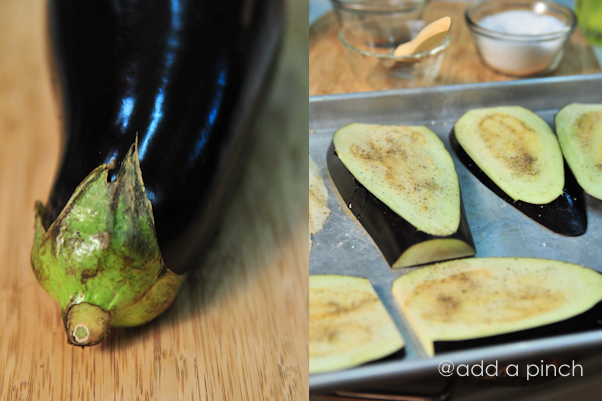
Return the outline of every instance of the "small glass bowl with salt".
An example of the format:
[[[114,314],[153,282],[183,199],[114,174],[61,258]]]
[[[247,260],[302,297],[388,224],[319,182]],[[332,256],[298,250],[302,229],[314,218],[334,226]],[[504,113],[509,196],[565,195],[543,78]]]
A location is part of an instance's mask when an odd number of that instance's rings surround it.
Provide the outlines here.
[[[478,53],[485,64],[497,72],[512,76],[522,76],[545,75],[556,69],[563,57],[566,45],[576,25],[576,15],[568,8],[559,4],[545,1],[521,0],[489,0],[470,6],[465,13],[465,19],[474,39]]]

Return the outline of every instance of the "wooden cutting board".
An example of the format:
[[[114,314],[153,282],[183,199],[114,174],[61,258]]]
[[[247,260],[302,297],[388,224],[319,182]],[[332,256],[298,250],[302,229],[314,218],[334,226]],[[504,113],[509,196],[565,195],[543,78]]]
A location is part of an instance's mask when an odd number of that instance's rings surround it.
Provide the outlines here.
[[[52,94],[45,54],[45,0],[0,0],[0,401],[173,400],[303,400],[308,398],[308,265],[307,118],[307,1],[288,0],[288,24],[275,79],[253,129],[242,176],[236,185],[213,247],[206,260],[187,280],[173,306],[153,322],[138,328],[114,330],[100,345],[83,349],[67,344],[58,306],[37,283],[31,268],[29,255],[33,239],[34,201],[47,199],[59,159],[60,141],[58,112]]]
[[[347,61],[344,50],[337,37],[339,27],[334,14],[330,12],[310,26],[309,35],[309,96],[340,93],[361,92],[375,90],[355,78]],[[479,58],[469,30],[464,20],[464,12],[470,3],[431,0],[425,8],[423,18],[427,23],[448,15],[452,18],[451,41],[444,58],[439,75],[433,85],[443,85],[512,80],[513,78],[499,74],[487,68]],[[551,76],[558,76],[584,74],[600,72],[600,67],[586,37],[577,29],[569,40],[564,58],[557,70]]]

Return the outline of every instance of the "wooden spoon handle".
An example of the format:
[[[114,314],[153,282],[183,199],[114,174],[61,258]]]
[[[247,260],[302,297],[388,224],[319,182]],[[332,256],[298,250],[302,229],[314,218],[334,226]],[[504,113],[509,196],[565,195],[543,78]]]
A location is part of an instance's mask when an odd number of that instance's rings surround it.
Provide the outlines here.
[[[397,57],[401,56],[421,53],[428,50],[442,40],[449,32],[451,25],[451,18],[448,16],[435,21],[423,28],[413,40],[398,46],[392,54]]]

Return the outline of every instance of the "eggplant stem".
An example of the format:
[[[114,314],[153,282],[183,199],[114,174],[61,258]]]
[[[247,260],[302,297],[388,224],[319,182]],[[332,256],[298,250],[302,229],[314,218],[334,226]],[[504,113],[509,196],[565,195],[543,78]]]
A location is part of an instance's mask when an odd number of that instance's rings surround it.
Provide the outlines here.
[[[84,303],[73,305],[69,310],[67,315],[66,328],[67,333],[70,343],[81,346],[89,346],[94,345],[101,341],[108,331],[110,315],[107,311],[95,305]]]

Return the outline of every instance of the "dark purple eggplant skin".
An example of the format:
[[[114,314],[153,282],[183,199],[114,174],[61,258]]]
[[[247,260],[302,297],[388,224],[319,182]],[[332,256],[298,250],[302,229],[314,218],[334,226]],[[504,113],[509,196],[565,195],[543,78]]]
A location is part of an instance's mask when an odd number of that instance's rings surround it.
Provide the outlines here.
[[[564,165],[565,177],[565,187],[561,196],[548,204],[542,205],[532,204],[518,200],[514,201],[484,173],[463,149],[457,140],[453,129],[449,136],[451,146],[456,155],[466,168],[488,188],[498,196],[536,222],[556,233],[567,236],[579,236],[585,233],[587,228],[586,200],[583,192],[565,161]]]
[[[118,166],[137,137],[141,170],[148,197],[152,204],[157,237],[165,265],[178,274],[188,271],[207,247],[214,232],[220,211],[242,155],[246,136],[259,100],[267,85],[280,42],[283,21],[281,0],[232,0],[216,1],[190,0],[152,1],[130,0],[49,0],[48,7],[51,59],[59,96],[62,100],[64,143],[62,161],[46,206],[43,223],[46,230],[52,224],[82,180],[96,167],[114,160]]]
[[[461,213],[460,224],[457,231],[452,235],[444,237],[436,236],[420,231],[410,223],[392,210],[371,193],[360,183],[355,178],[348,170],[337,155],[334,146],[334,142],[331,142],[327,155],[327,164],[330,175],[345,204],[376,243],[388,264],[392,266],[407,249],[416,244],[435,239],[450,238],[462,240],[471,247],[476,250],[465,212],[462,200],[460,195]]]

